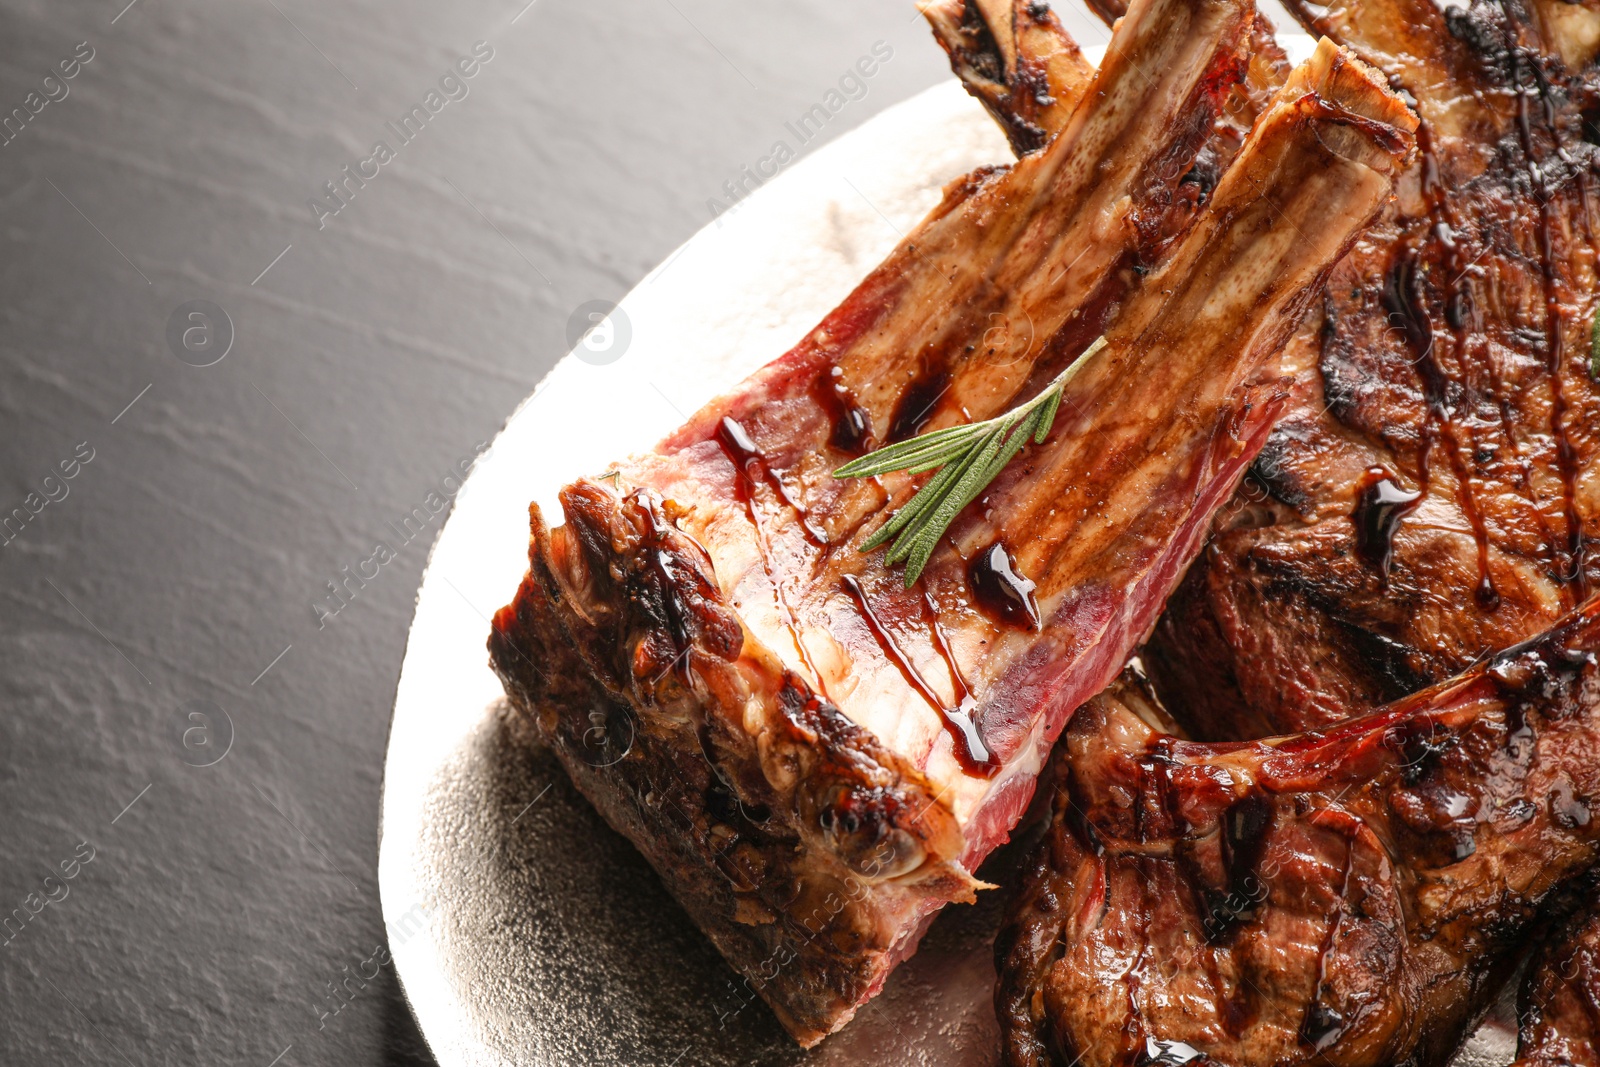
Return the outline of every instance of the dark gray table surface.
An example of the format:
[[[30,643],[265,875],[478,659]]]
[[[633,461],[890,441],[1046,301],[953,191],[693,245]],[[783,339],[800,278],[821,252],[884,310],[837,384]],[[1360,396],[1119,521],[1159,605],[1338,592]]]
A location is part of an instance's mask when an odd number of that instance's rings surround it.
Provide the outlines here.
[[[754,163],[879,40],[894,54],[803,153],[949,74],[908,0],[460,0],[232,0],[7,0],[0,14],[0,204],[0,529],[0,1065],[406,1064],[431,1062],[389,969],[330,994],[384,945],[376,876],[377,805],[391,701],[434,520],[336,616],[320,619],[314,605],[495,430],[566,349],[566,322],[581,303],[619,297],[709,218],[726,182]],[[473,77],[447,81],[425,128],[406,144],[390,128],[482,40]],[[368,176],[336,215],[309,206],[346,167]],[[221,361],[198,368],[226,339],[226,322],[173,317],[189,301],[211,301],[231,321],[233,341]],[[1066,13],[1086,42],[1106,34],[1082,12]],[[394,158],[364,165],[382,140]]]

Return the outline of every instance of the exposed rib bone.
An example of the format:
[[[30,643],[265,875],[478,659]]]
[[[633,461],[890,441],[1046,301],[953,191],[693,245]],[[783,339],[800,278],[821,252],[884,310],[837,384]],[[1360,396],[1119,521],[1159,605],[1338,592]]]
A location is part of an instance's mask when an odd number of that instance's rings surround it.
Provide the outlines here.
[[[935,0],[920,7],[968,91],[982,102],[999,123],[1019,156],[1040,149],[1070,118],[1095,72],[1050,9],[1034,0]]]

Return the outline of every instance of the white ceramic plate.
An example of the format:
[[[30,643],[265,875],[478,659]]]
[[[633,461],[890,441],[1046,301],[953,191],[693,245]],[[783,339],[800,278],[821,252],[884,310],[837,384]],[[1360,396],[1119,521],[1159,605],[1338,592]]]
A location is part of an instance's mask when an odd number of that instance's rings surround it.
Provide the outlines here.
[[[802,1054],[666,894],[642,858],[582,801],[552,758],[532,745],[505,708],[485,651],[490,616],[511,598],[526,567],[528,500],[554,511],[556,491],[573,477],[653,445],[705,402],[790,348],[838,302],[938,200],[942,184],[978,166],[1011,158],[1006,143],[988,117],[952,79],[892,108],[795,165],[695,236],[624,299],[614,338],[631,331],[631,342],[615,361],[581,346],[559,364],[511,419],[460,491],[425,573],[399,684],[385,769],[379,865],[383,909],[396,968],[418,1022],[442,1067],[554,1067],[582,1063],[656,1067],[867,1064],[981,1067],[998,1059],[990,946],[1005,892],[985,893],[977,906],[947,908],[915,956],[845,1031]],[[1507,1064],[1513,1037],[1502,1012],[1473,1039],[1472,1067]],[[1004,884],[1016,845],[996,854],[984,871]],[[1292,56],[1310,54],[1309,38],[1284,38]]]

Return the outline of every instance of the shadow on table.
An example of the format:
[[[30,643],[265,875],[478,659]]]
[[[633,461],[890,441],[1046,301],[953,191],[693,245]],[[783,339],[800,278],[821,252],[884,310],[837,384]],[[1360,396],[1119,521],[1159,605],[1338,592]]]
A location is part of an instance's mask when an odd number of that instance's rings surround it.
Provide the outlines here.
[[[384,968],[380,993],[382,1000],[383,1022],[383,1043],[377,1063],[384,1067],[439,1067],[431,1053],[406,1002],[399,981],[392,968]]]

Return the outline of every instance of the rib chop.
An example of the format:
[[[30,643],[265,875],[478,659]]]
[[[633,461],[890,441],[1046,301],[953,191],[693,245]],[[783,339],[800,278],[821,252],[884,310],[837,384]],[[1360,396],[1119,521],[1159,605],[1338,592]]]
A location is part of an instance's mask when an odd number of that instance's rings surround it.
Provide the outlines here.
[[[1283,384],[1254,384],[1336,262],[1389,196],[1394,172],[1413,150],[1414,117],[1368,68],[1328,45],[1287,81],[1180,236],[1170,226],[1177,189],[1247,67],[1255,12],[1242,0],[1138,0],[1118,26],[1105,62],[1052,142],[1008,168],[985,169],[949,187],[943,203],[802,344],[699,413],[652,452],[562,491],[565,525],[552,529],[533,507],[529,575],[494,624],[490,654],[514,704],[527,713],[590,801],[643,852],[694,919],[805,1046],[839,1028],[912,950],[934,912],[982,887],[971,873],[1021,817],[1048,749],[1073,709],[1111,680],[1146,630],[1270,429]],[[842,483],[829,473],[853,454],[921,431],[994,416],[1030,396],[1103,333],[1110,346],[1068,385],[1052,437],[1026,449],[963,517],[911,589],[858,545],[926,479],[902,475]]]
[[[1057,751],[1053,823],[996,948],[1001,980],[997,995],[1007,1067],[1217,1064],[1326,1064],[1330,1067],[1431,1067],[1445,1062],[1512,964],[1544,897],[1596,863],[1600,827],[1600,598],[1595,598],[1549,634],[1501,653],[1474,670],[1371,714],[1316,733],[1252,742],[1197,743],[1166,736],[1140,716],[1138,692],[1108,691],[1075,714]]]

